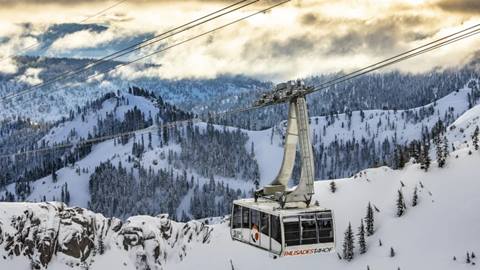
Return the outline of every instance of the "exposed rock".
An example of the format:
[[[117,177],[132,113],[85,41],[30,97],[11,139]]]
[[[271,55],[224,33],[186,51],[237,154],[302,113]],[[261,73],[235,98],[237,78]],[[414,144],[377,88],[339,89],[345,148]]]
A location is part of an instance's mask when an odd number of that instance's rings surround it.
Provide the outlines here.
[[[127,219],[125,223],[116,218],[106,218],[102,215],[80,208],[69,208],[61,203],[0,203],[1,209],[6,211],[0,217],[0,255],[5,249],[5,256],[0,257],[0,263],[12,256],[23,256],[29,259],[31,269],[44,269],[62,253],[62,261],[67,266],[77,269],[87,268],[95,262],[95,257],[116,249],[122,249],[129,253],[132,264],[138,269],[160,269],[169,260],[182,260],[187,254],[187,246],[189,242],[208,243],[211,232],[211,228],[199,222],[178,223],[168,219],[168,215],[160,215],[156,217],[144,216],[137,216]]]

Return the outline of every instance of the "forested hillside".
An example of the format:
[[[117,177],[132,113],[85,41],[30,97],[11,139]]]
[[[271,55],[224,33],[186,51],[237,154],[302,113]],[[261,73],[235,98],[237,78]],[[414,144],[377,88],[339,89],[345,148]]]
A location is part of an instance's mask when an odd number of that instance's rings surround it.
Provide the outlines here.
[[[196,119],[198,111],[202,120],[206,119],[205,111],[212,109],[206,101],[216,100],[216,111],[228,110],[240,106],[247,106],[267,85],[248,78],[227,76],[211,80],[196,80],[163,81],[154,87],[155,80],[144,79],[141,84],[150,85],[153,89],[131,86],[106,92],[80,106],[75,100],[64,117],[56,113],[39,122],[34,119],[17,116],[14,120],[5,120],[0,131],[0,155],[27,151],[27,153],[0,158],[0,199],[8,201],[43,201],[56,200],[83,207],[88,207],[109,216],[124,218],[133,214],[169,213],[174,219],[184,220],[228,213],[231,200],[249,195],[254,188],[273,180],[281,158],[285,124],[284,120],[286,106],[279,106],[253,112],[236,114],[227,119],[210,118],[215,124],[190,121],[168,126],[163,125],[179,120]],[[480,96],[479,81],[471,67],[418,74],[387,73],[369,75],[315,94],[308,100],[315,161],[316,180],[350,177],[362,169],[386,165],[395,168],[402,168],[411,157],[426,166],[430,162],[427,157],[442,152],[444,156],[456,149],[444,134],[448,126],[467,110],[477,104]],[[111,139],[107,136],[137,130],[134,134]],[[299,162],[295,167],[292,185],[299,179]],[[325,80],[332,76],[309,78],[311,84]],[[66,108],[39,97],[38,101],[60,108]],[[81,143],[86,140],[108,137],[91,144]],[[188,97],[188,91],[196,93],[196,98]],[[167,98],[157,94],[163,91],[168,92]],[[135,197],[134,202],[125,199],[127,195]],[[121,84],[111,84],[101,92]],[[174,105],[168,100],[178,100],[180,105]],[[16,100],[15,106],[23,106],[21,100]],[[386,98],[393,93],[397,98]],[[412,98],[415,92],[420,98]],[[90,88],[84,88],[85,95]]]

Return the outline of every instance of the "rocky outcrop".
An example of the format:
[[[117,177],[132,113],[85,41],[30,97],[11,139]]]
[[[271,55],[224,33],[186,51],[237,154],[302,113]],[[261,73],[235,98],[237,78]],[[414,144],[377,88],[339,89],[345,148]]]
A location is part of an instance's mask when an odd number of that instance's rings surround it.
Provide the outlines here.
[[[46,269],[56,257],[62,257],[61,261],[72,268],[85,269],[94,263],[95,258],[104,254],[121,250],[127,253],[136,269],[160,269],[169,260],[181,261],[187,254],[189,244],[193,242],[202,243],[209,243],[211,228],[202,223],[194,221],[183,223],[178,223],[169,219],[167,215],[160,215],[156,217],[146,216],[137,216],[129,218],[124,222],[115,218],[106,218],[102,215],[80,208],[70,208],[61,203],[0,203],[0,256],[0,261],[10,259],[14,256],[23,256],[29,259],[32,269]]]

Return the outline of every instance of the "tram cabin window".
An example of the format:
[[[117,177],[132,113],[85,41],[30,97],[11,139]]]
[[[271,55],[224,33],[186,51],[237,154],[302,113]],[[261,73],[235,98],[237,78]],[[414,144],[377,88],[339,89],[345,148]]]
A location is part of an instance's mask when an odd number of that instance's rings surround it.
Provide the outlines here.
[[[318,235],[319,239],[319,243],[321,243],[332,242],[333,240],[332,218],[331,213],[325,212],[327,213],[318,213],[317,216]]]
[[[242,227],[242,207],[238,205],[234,205],[233,211],[232,226],[233,229],[240,228]]]
[[[270,235],[269,230],[269,215],[265,213],[261,212],[260,213],[260,223],[261,225],[260,232],[265,235],[268,236]]]
[[[287,246],[306,245],[321,243],[326,243],[333,242],[333,238],[332,217],[330,212],[323,212],[321,213],[315,213],[305,214],[297,216],[287,217],[283,219],[285,239],[285,243]]]
[[[283,220],[285,239],[285,243],[287,246],[291,246],[300,245],[300,232],[299,219],[298,215],[293,217],[285,217]]]
[[[280,218],[272,215],[271,218],[271,238],[279,243],[281,243],[282,242],[281,237]]]
[[[305,215],[301,216],[301,229],[302,235],[301,244],[316,244],[317,242],[317,228],[315,216],[314,214],[310,215]]]
[[[259,229],[260,223],[260,212],[255,210],[251,210],[251,227],[256,226],[258,230]]]
[[[248,208],[242,207],[242,227],[245,228],[250,228],[250,216],[249,212],[250,212]]]

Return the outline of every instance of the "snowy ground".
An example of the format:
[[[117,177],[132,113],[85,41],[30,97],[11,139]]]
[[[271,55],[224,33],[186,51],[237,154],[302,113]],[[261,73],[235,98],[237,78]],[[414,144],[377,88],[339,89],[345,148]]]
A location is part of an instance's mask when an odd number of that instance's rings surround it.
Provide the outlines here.
[[[321,205],[334,211],[336,226],[337,247],[336,251],[340,253],[343,239],[343,233],[350,221],[355,229],[365,215],[368,202],[372,202],[381,212],[375,212],[376,231],[374,235],[368,238],[368,253],[359,256],[357,248],[355,260],[349,262],[339,260],[335,253],[301,257],[273,259],[265,252],[231,240],[227,223],[215,225],[211,243],[199,249],[194,249],[184,262],[176,265],[170,265],[169,269],[230,269],[230,259],[236,269],[297,269],[301,267],[320,267],[324,269],[367,269],[367,264],[372,269],[443,269],[473,269],[464,263],[467,251],[480,254],[480,217],[477,213],[480,206],[480,197],[478,196],[480,168],[480,151],[468,156],[468,149],[463,149],[453,154],[458,158],[451,157],[446,168],[440,169],[434,164],[429,172],[422,171],[417,164],[410,164],[403,170],[395,171],[385,167],[365,170],[353,178],[336,180],[338,191],[332,195],[327,182],[316,182],[315,188],[316,192],[315,198]],[[395,199],[400,188],[407,199],[407,213],[399,218],[395,216]],[[419,188],[419,204],[415,207],[411,207],[411,199],[415,185]],[[390,246],[396,251],[396,257],[390,258]],[[401,180],[406,186],[401,187]],[[422,181],[424,188],[419,187]],[[458,261],[452,260],[455,255]],[[384,244],[380,247],[379,240]],[[209,259],[212,255],[216,259]]]

